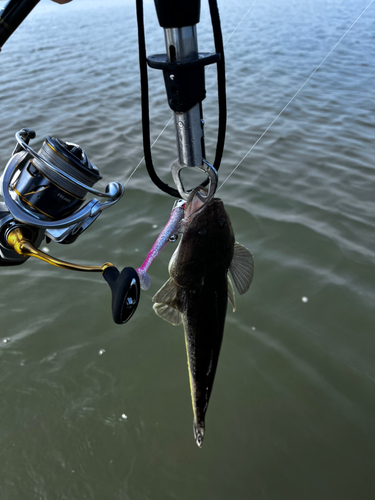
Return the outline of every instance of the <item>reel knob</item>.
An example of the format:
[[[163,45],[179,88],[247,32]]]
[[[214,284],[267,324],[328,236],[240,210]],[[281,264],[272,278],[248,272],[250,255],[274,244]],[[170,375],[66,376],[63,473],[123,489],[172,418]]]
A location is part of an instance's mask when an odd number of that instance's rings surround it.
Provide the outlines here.
[[[140,297],[140,283],[138,275],[135,269],[131,267],[126,267],[120,272],[116,267],[112,266],[106,268],[103,272],[103,276],[109,285],[112,291],[112,313],[113,319],[116,324],[125,324],[133,315],[137,308]]]
[[[24,142],[25,142],[27,146],[32,138],[33,140],[36,136],[36,132],[34,130],[27,128],[23,128],[19,133]],[[23,151],[23,146],[17,143],[12,153],[12,155],[13,155],[19,152]]]

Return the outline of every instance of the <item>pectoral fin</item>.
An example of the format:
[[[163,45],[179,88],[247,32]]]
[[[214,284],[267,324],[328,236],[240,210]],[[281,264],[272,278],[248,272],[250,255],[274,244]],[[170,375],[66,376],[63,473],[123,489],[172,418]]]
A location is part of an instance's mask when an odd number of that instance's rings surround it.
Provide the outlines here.
[[[157,315],[159,315],[161,318],[175,326],[181,324],[182,320],[182,314],[176,309],[166,304],[158,303],[153,304],[153,308]]]
[[[171,306],[177,309],[178,308],[177,297],[178,288],[173,279],[169,278],[153,297],[151,301],[158,303],[163,303]]]
[[[227,278],[228,288],[228,298],[231,303],[233,307],[233,311],[234,313],[236,309],[235,298],[235,294],[232,281],[228,274]]]
[[[239,293],[242,294],[246,292],[249,288],[251,284],[253,278],[254,268],[254,261],[252,253],[242,245],[235,241],[234,249],[234,253],[232,261],[229,268],[234,282]]]
[[[174,282],[172,278],[169,278],[166,283],[162,286],[152,299],[155,303],[153,307],[154,311],[163,319],[168,322],[174,325],[178,325],[181,324],[182,318],[180,311],[180,301],[178,297],[178,287]]]

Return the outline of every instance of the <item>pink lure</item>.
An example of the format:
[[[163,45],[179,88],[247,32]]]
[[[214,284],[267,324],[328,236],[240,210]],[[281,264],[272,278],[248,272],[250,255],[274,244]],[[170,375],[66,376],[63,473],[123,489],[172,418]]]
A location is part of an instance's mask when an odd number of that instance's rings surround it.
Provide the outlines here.
[[[147,273],[147,271],[153,261],[165,247],[168,243],[173,235],[177,234],[181,226],[181,222],[184,216],[184,209],[185,203],[178,203],[176,207],[172,211],[169,219],[166,225],[159,235],[141,267],[137,268],[136,271],[139,277],[141,288],[146,291],[151,285],[151,281],[150,277]]]

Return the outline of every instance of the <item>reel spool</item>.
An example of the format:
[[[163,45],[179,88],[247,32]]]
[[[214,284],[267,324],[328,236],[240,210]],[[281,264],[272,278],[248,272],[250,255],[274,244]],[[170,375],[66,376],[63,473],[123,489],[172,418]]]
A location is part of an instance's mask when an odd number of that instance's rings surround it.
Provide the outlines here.
[[[86,189],[63,177],[56,171],[52,169],[42,161],[32,157],[20,171],[20,175],[11,183],[11,187],[21,200],[39,214],[44,215],[47,219],[56,220],[71,214],[81,207],[87,193]],[[47,136],[38,154],[39,156],[75,179],[90,187],[102,178],[98,170],[89,160],[85,152],[80,146],[70,143],[65,143],[55,138]]]
[[[119,324],[127,322],[134,313],[139,301],[140,287],[138,275],[133,268],[127,267],[120,273],[110,262],[100,266],[84,266],[63,261],[43,252],[38,249],[44,238],[65,244],[73,243],[99,216],[101,212],[114,204],[123,196],[124,188],[119,182],[113,182],[107,185],[105,193],[92,188],[101,178],[98,170],[88,158],[86,152],[78,145],[47,136],[38,154],[29,145],[29,141],[37,136],[31,129],[23,129],[16,134],[17,144],[0,180],[1,193],[5,202],[0,204],[0,266],[23,264],[31,255],[58,267],[87,272],[101,272],[112,290],[112,313],[114,321]],[[108,200],[103,203],[95,198],[87,202],[85,197],[89,193]]]

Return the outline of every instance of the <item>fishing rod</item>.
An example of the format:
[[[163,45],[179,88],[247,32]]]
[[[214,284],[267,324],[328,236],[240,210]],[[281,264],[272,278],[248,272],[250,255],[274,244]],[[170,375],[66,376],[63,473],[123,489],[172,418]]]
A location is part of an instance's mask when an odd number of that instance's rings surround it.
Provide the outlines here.
[[[7,4],[0,11],[0,51],[4,44],[36,6],[40,0],[9,0]],[[68,3],[73,0],[51,0],[60,4]]]
[[[38,4],[40,0],[10,0],[0,12],[0,51],[4,44],[15,31],[34,8]]]

